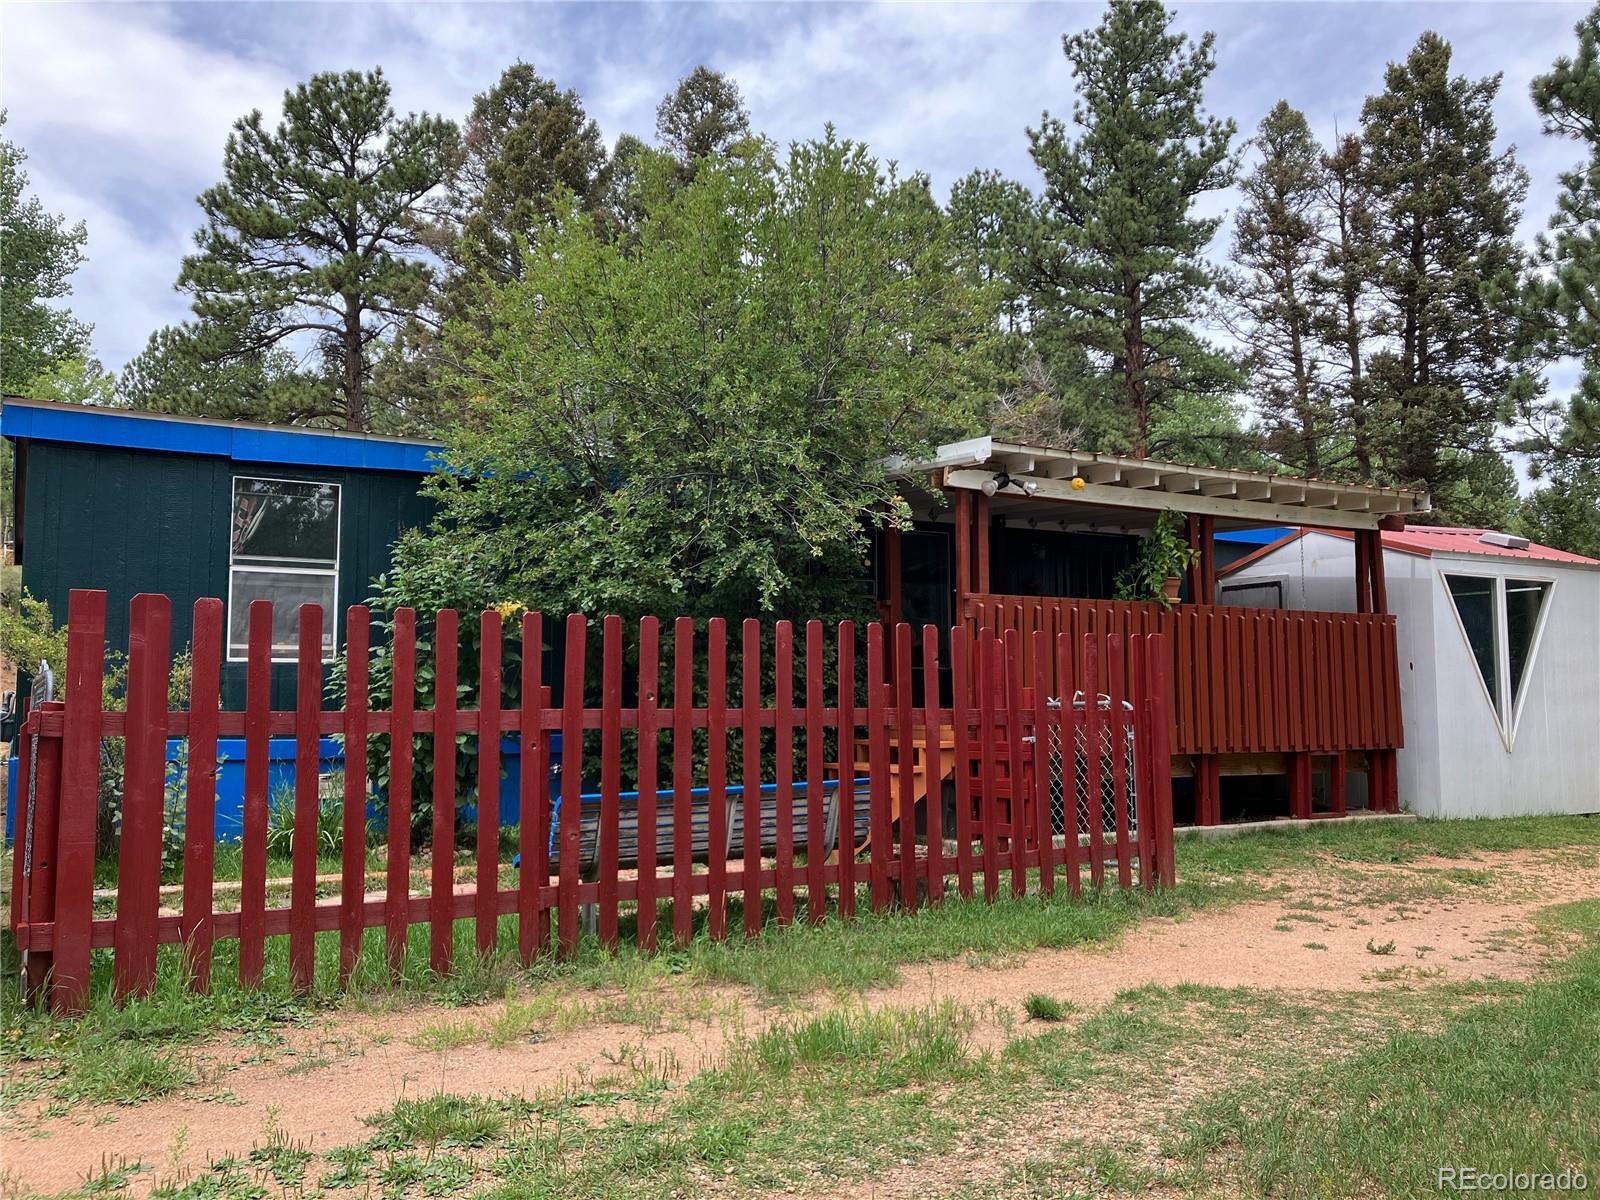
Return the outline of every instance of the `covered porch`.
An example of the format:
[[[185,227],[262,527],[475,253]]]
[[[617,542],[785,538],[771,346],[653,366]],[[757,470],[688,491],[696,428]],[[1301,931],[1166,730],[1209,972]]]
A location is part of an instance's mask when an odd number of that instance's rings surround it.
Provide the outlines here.
[[[1381,812],[1399,811],[1394,753],[1403,743],[1401,684],[1393,615],[1389,614],[1378,533],[1429,509],[1427,497],[1407,491],[1025,445],[984,437],[940,447],[934,459],[896,467],[915,518],[911,531],[885,530],[878,555],[878,595],[886,620],[1019,633],[1024,687],[1060,695],[1055,656],[1034,661],[1033,634],[1114,637],[1163,632],[1171,649],[1173,690],[1172,770],[1178,814],[1203,825],[1261,815],[1334,816],[1359,807]],[[1352,612],[1289,611],[1268,595],[1259,608],[1217,604],[1216,575],[1231,532],[1262,529],[1333,528],[1353,535],[1356,546]],[[1175,605],[1113,599],[1115,578],[1163,512],[1180,513],[1194,557]]]

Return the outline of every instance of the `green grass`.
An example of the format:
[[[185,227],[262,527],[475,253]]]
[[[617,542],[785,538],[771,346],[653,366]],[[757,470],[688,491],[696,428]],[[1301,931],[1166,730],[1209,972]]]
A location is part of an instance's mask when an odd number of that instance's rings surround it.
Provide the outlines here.
[[[1292,1075],[1278,1095],[1264,1098],[1258,1086],[1227,1090],[1190,1112],[1180,1149],[1197,1167],[1236,1172],[1245,1194],[1276,1195],[1429,1197],[1439,1195],[1435,1170],[1443,1165],[1533,1172],[1581,1167],[1593,1180],[1600,1165],[1600,930],[1600,902],[1585,901],[1555,910],[1550,919],[1560,928],[1581,934],[1587,942],[1554,979],[1515,989],[1509,996],[1452,1012],[1437,1031],[1395,1033],[1349,1058]]]
[[[1054,997],[1040,993],[1033,993],[1024,998],[1023,1007],[1025,1014],[1032,1020],[1044,1022],[1059,1022],[1065,1019],[1075,1007],[1069,1002],[1064,1002]]]

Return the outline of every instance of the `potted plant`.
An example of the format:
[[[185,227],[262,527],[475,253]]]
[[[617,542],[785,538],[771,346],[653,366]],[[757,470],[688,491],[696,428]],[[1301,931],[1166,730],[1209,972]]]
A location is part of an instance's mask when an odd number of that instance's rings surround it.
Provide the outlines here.
[[[1184,523],[1180,514],[1169,510],[1158,514],[1149,533],[1141,541],[1134,560],[1117,576],[1115,594],[1118,599],[1155,602],[1170,609],[1178,597],[1182,574],[1199,556],[1184,537]]]

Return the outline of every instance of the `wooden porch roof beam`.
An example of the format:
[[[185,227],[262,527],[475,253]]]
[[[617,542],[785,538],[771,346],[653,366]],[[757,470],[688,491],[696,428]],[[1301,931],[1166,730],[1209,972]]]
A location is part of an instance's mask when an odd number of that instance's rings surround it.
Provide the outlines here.
[[[1271,499],[1251,500],[1084,482],[1082,488],[1073,488],[1069,480],[1032,476],[1030,480],[1038,485],[1031,499],[1150,511],[1172,510],[1270,525],[1277,524],[1350,530],[1379,528],[1381,513],[1349,510],[1332,507],[1307,507],[1304,503],[1306,488],[1299,486],[1298,504],[1281,499],[1276,484]],[[944,480],[947,487],[980,490],[985,482],[992,480],[996,471],[986,467],[948,470]]]

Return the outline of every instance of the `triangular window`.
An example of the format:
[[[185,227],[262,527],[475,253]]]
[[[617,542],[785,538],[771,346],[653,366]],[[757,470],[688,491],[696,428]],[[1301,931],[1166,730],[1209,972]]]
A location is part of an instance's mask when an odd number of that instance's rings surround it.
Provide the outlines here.
[[[1507,749],[1511,749],[1525,685],[1533,670],[1538,637],[1552,584],[1548,581],[1507,579],[1497,577],[1445,574],[1443,578],[1465,640],[1470,651]]]

